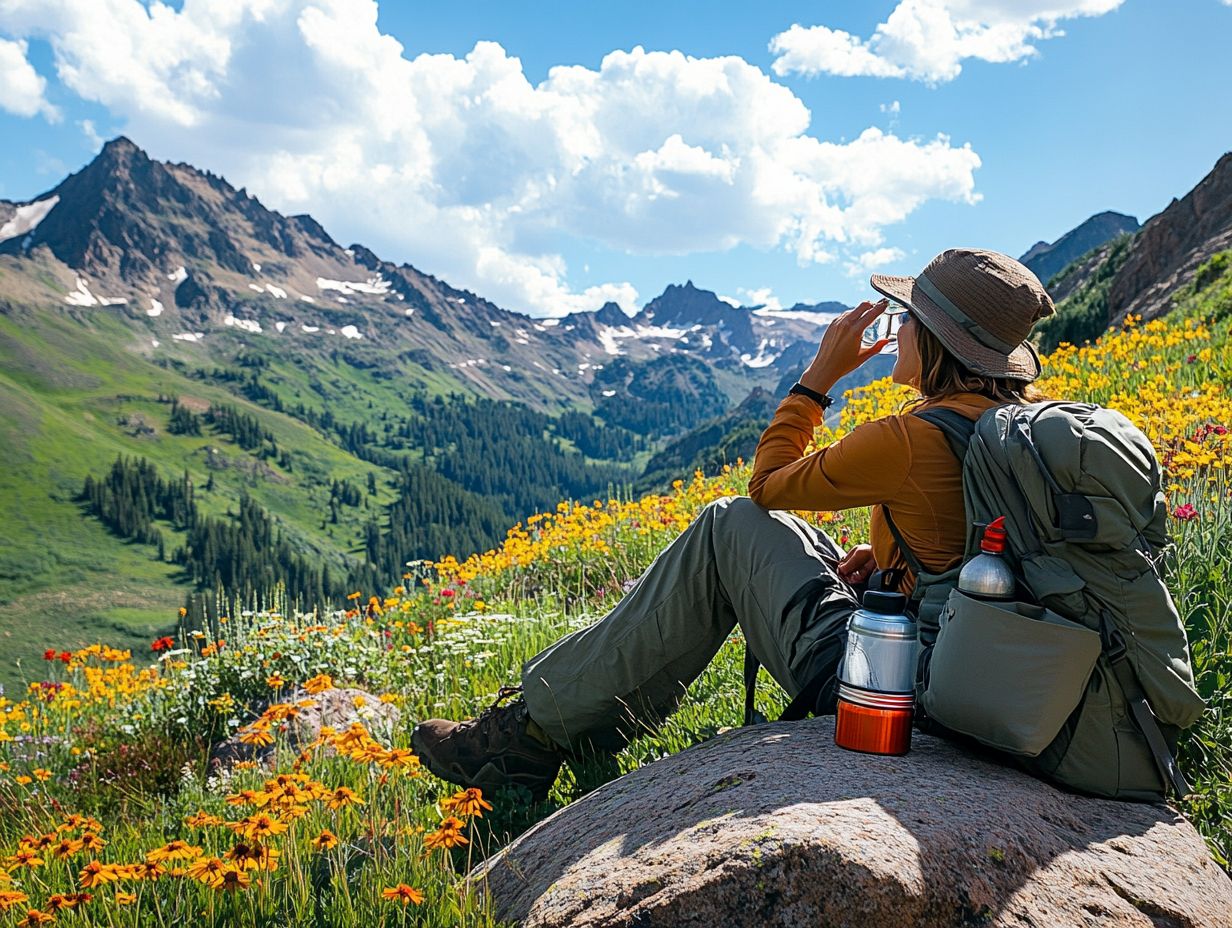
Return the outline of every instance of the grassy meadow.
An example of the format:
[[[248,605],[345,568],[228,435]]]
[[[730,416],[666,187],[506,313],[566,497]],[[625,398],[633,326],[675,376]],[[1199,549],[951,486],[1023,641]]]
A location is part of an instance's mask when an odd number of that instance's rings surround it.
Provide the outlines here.
[[[464,876],[471,865],[532,823],[605,780],[740,723],[740,643],[732,639],[662,730],[641,736],[616,758],[566,768],[547,801],[533,806],[524,795],[469,795],[427,776],[408,749],[410,728],[422,716],[470,716],[490,702],[500,686],[516,681],[521,661],[563,633],[598,618],[707,502],[744,491],[749,468],[739,465],[714,478],[679,482],[670,495],[566,503],[512,528],[501,548],[467,559],[413,564],[385,590],[359,591],[338,611],[252,610],[235,603],[212,628],[188,629],[130,652],[104,637],[94,646],[69,648],[42,625],[47,660],[33,670],[27,692],[0,702],[0,925],[201,926],[236,924],[268,926],[491,925],[494,920]],[[1050,395],[1097,401],[1120,409],[1149,434],[1165,467],[1175,549],[1169,559],[1170,584],[1187,624],[1199,686],[1209,705],[1201,721],[1183,737],[1182,763],[1196,790],[1182,805],[1224,868],[1232,861],[1232,442],[1232,366],[1227,359],[1232,322],[1232,277],[1224,261],[1200,277],[1167,320],[1126,325],[1081,348],[1063,344],[1049,356],[1042,386]],[[281,732],[288,720],[332,686],[359,686],[402,712],[391,738],[376,740],[364,725],[329,732],[298,753]],[[852,397],[836,427],[818,432],[819,445],[866,419],[898,410],[905,394],[880,380]],[[205,763],[208,744],[235,732],[254,746],[272,742],[278,751],[273,771],[242,763],[220,774]],[[867,512],[809,514],[845,545],[860,542],[867,532]],[[69,617],[92,593],[79,588],[57,605]],[[773,714],[780,692],[769,684],[759,689],[763,712]]]

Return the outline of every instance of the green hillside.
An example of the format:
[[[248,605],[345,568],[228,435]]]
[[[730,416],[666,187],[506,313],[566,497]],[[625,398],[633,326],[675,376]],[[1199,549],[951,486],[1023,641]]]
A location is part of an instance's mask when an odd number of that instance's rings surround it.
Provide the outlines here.
[[[473,865],[529,827],[609,779],[706,740],[739,723],[742,710],[742,642],[734,634],[662,727],[641,732],[617,755],[571,758],[543,803],[511,789],[484,797],[488,810],[418,768],[408,747],[412,726],[423,717],[472,717],[503,686],[517,681],[522,662],[560,636],[603,616],[664,547],[713,499],[746,491],[748,466],[682,485],[667,494],[556,508],[513,528],[500,548],[462,562],[443,558],[422,582],[363,590],[358,607],[326,614],[240,613],[201,632],[184,626],[158,662],[95,647],[40,666],[46,685],[29,701],[0,705],[0,852],[12,860],[10,891],[32,908],[85,886],[93,896],[62,923],[130,926],[337,925],[497,925],[467,874]],[[1232,267],[1227,256],[1210,261],[1179,297],[1175,315],[1143,324],[1135,319],[1086,346],[1063,346],[1048,356],[1041,385],[1049,394],[1103,403],[1126,413],[1153,442],[1163,467],[1171,545],[1164,574],[1187,630],[1196,687],[1207,703],[1202,716],[1179,739],[1179,759],[1193,790],[1175,805],[1201,833],[1214,862],[1232,868],[1232,516],[1232,412],[1225,359],[1232,334]],[[339,687],[358,687],[402,713],[389,732],[362,723],[303,746],[283,731],[305,700]],[[903,390],[884,378],[858,393],[835,426],[818,429],[819,443],[901,404]],[[207,762],[209,744],[237,729],[252,744],[273,743],[272,768],[241,763],[223,780]],[[17,855],[25,835],[60,830],[77,842],[83,826],[103,833],[106,846],[74,846],[37,867]],[[819,527],[854,544],[867,540],[868,511],[813,514]],[[786,699],[769,681],[758,689],[759,709],[774,717]],[[145,877],[144,860],[182,854],[182,869]],[[239,885],[186,870],[216,859]],[[81,876],[90,865],[116,883],[98,890]],[[344,689],[335,696],[370,712],[369,698]],[[236,835],[261,827],[254,866],[252,842]],[[1009,861],[1013,835],[992,847]],[[73,618],[80,605],[65,601],[60,615]]]
[[[200,515],[225,519],[237,513],[244,494],[268,512],[275,525],[306,559],[327,566],[339,582],[362,573],[370,552],[383,579],[397,574],[403,560],[451,551],[463,556],[497,542],[507,524],[558,500],[560,484],[580,496],[603,493],[647,456],[639,451],[624,466],[580,456],[569,437],[578,427],[514,405],[448,396],[454,382],[405,360],[398,376],[355,351],[290,356],[264,336],[218,334],[208,354],[194,343],[161,344],[156,355],[137,339],[130,322],[103,308],[86,313],[9,306],[0,317],[0,518],[7,534],[0,558],[0,635],[6,648],[0,682],[13,685],[53,634],[66,647],[103,639],[127,647],[148,641],[171,623],[194,585],[182,566],[168,562],[185,533],[160,520],[166,560],[159,562],[156,547],[119,538],[88,514],[78,496],[87,477],[102,478],[119,456],[150,461],[165,480],[189,476]],[[210,408],[231,408],[255,421],[266,438],[246,450],[232,434],[204,422]],[[419,529],[410,551],[389,543],[391,505]],[[503,444],[533,465],[554,464],[551,473],[518,472],[494,450]],[[172,404],[201,421],[199,436],[171,432]],[[588,436],[624,454],[630,442],[592,422]],[[519,418],[524,448],[488,424]],[[484,468],[509,475],[518,492],[487,485]],[[467,435],[468,424],[488,423],[485,435]],[[483,531],[468,517],[477,512],[488,512]],[[454,479],[434,473],[453,461]],[[412,430],[427,423],[437,426],[427,437]],[[336,484],[350,489],[338,498]]]
[[[59,313],[10,313],[0,316],[0,434],[5,451],[0,476],[0,517],[7,533],[0,568],[0,632],[14,660],[42,652],[51,628],[74,644],[118,634],[123,642],[143,640],[173,619],[189,587],[177,566],[156,561],[153,549],[116,539],[75,500],[87,475],[102,475],[119,455],[145,457],[168,475],[190,474],[203,512],[221,515],[236,508],[242,491],[250,493],[303,549],[345,571],[348,556],[360,547],[364,522],[393,497],[390,473],[347,454],[304,423],[261,408],[215,385],[154,364],[124,346],[132,337],[122,324],[100,312],[87,323]],[[169,404],[160,395],[205,409],[212,403],[235,405],[253,414],[289,453],[291,471],[242,450],[229,436],[207,433],[199,438],[168,433]],[[330,480],[350,480],[363,487],[370,472],[378,473],[378,491],[365,508],[344,508],[338,525],[321,525]],[[63,628],[64,605],[70,601],[78,605],[76,628]],[[14,680],[9,660],[0,670],[0,682]]]

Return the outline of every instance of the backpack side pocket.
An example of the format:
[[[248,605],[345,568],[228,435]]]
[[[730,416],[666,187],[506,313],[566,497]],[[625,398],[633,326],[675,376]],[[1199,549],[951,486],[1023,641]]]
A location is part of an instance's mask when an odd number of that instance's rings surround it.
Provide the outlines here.
[[[994,602],[975,599],[956,589],[950,593],[931,660],[921,704],[928,716],[947,728],[1013,755],[1035,757],[1048,747],[1082,699],[1102,648],[1099,634],[1042,607],[1020,602]]]

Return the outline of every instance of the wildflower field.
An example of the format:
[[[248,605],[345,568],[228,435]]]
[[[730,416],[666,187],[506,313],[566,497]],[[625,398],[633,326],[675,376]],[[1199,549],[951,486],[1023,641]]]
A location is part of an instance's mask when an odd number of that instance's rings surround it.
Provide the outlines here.
[[[409,749],[410,728],[423,716],[471,716],[516,678],[521,661],[565,632],[597,619],[708,501],[744,491],[749,470],[742,463],[711,479],[696,475],[666,495],[562,504],[511,529],[502,547],[470,559],[414,564],[388,591],[356,591],[343,609],[296,612],[283,602],[231,607],[208,629],[179,624],[141,655],[97,645],[63,652],[49,639],[44,672],[20,698],[0,699],[0,925],[265,926],[489,925],[495,922],[465,875],[471,866],[532,823],[604,780],[739,724],[742,704],[739,643],[731,640],[662,730],[639,738],[617,757],[567,767],[547,801],[533,806],[527,796],[459,791],[426,775]],[[1175,545],[1168,562],[1169,582],[1187,624],[1205,715],[1182,739],[1182,763],[1196,790],[1182,805],[1223,867],[1232,857],[1232,363],[1226,360],[1232,322],[1232,278],[1225,259],[1189,290],[1166,321],[1131,322],[1087,347],[1062,346],[1048,358],[1042,386],[1049,395],[1101,402],[1121,410],[1149,434],[1163,462]],[[361,721],[341,729],[324,728],[310,744],[293,744],[286,734],[299,715],[340,686],[362,688],[372,697],[349,697]],[[886,380],[852,395],[837,424],[818,431],[821,445],[864,420],[896,411],[907,396]],[[241,761],[219,770],[207,763],[210,746],[229,736],[255,750],[274,750],[271,764]],[[860,542],[867,533],[867,512],[809,514],[844,545]],[[381,735],[375,722],[390,705],[401,714]],[[759,690],[768,715],[780,694],[769,684]]]

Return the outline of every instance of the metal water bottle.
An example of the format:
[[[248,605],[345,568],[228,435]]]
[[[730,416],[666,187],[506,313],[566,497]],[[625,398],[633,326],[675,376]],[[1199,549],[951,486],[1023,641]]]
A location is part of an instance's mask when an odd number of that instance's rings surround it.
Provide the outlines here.
[[[956,587],[962,592],[976,598],[988,600],[1008,600],[1016,598],[1016,582],[1013,573],[1005,560],[1006,535],[1004,517],[1000,516],[986,526],[980,544],[980,554],[970,560],[961,570]]]
[[[914,681],[918,652],[917,630],[915,620],[905,612],[906,598],[902,593],[870,590],[864,594],[862,607],[854,612],[848,621],[846,648],[838,676],[839,680],[835,742],[839,747],[868,753],[898,755],[907,753],[910,747],[914,711]]]

